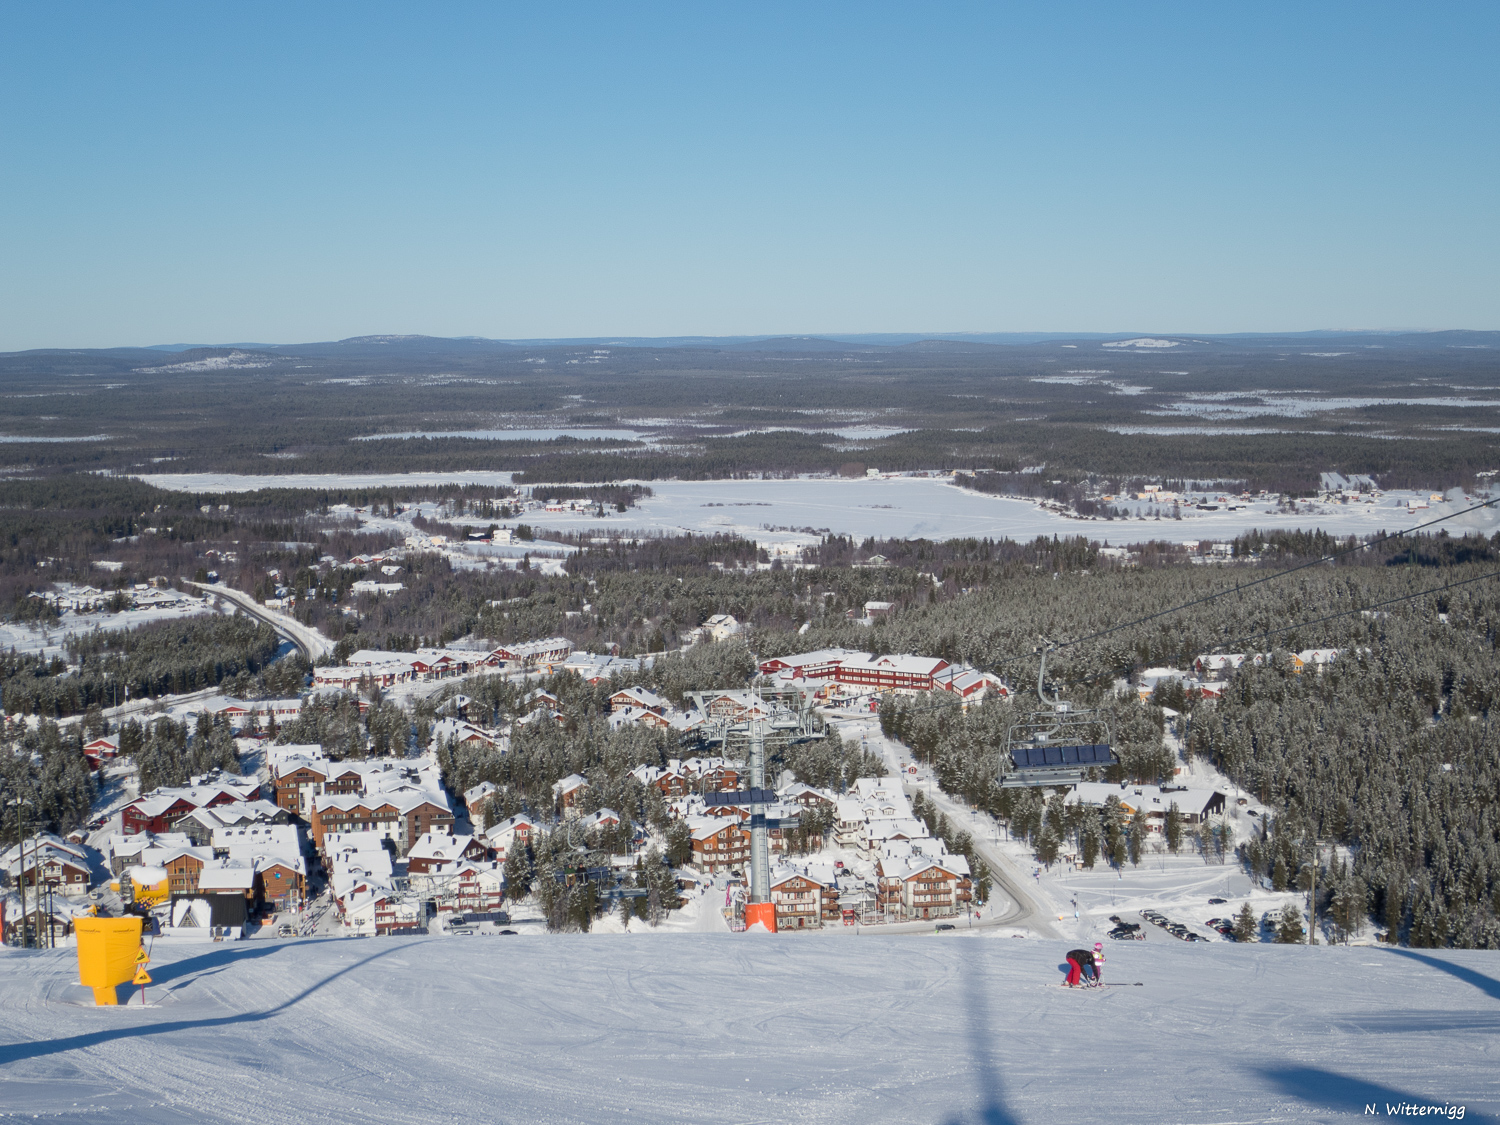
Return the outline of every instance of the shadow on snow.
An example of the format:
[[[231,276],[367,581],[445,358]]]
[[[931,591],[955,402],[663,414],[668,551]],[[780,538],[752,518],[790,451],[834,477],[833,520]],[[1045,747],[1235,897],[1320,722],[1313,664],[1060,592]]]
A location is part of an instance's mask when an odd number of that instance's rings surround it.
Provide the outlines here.
[[[331,974],[278,1005],[264,1011],[195,1020],[181,1020],[129,1027],[115,1028],[49,1040],[40,1040],[0,1045],[0,1066],[18,1061],[48,1056],[127,1039],[265,1021],[296,1005],[339,978],[399,949],[406,948],[404,943],[372,954]],[[159,980],[177,979],[186,973],[220,969],[238,961],[263,956],[284,946],[268,945],[264,953],[259,949],[232,949],[212,952],[164,967]]]

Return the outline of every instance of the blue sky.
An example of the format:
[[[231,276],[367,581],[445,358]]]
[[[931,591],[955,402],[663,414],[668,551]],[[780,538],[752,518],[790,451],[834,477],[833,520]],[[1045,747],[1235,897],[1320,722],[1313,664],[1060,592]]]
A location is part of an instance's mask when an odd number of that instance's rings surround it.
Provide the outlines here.
[[[285,342],[388,332],[504,337],[910,331],[1242,331],[1326,328],[1500,328],[1500,6],[1492,4],[596,4],[6,5],[0,12],[0,348],[258,340]]]

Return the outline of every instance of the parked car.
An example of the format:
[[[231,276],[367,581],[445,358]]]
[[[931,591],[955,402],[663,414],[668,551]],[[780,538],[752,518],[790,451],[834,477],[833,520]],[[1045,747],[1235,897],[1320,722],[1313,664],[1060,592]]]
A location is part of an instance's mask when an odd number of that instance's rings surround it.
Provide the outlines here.
[[[1207,900],[1210,905],[1219,905],[1223,904],[1228,900],[1218,897],[1212,897]]]
[[[956,925],[949,923],[940,923],[935,926],[935,932],[941,933],[942,932],[951,931],[956,929]]]
[[[283,923],[279,925],[277,932],[278,937],[286,938],[296,936],[296,929],[290,923]]]
[[[448,931],[450,935],[459,936],[472,936],[475,932],[473,928],[466,926],[460,926],[458,927],[450,927]]]
[[[1111,940],[1144,940],[1144,935],[1139,932],[1139,927],[1133,929],[1118,927],[1109,931],[1107,935]]]
[[[499,936],[516,936],[517,932],[511,929],[503,929],[499,931]]]
[[[1182,935],[1182,940],[1190,942],[1204,942],[1212,940],[1205,936],[1192,932],[1188,932]]]

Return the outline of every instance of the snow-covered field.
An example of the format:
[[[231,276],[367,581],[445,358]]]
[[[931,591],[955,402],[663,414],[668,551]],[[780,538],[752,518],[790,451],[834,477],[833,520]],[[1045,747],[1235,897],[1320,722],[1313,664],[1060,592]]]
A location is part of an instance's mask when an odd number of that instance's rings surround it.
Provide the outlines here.
[[[804,1122],[913,1123],[1108,1122],[1218,1123],[1352,1121],[1406,1104],[1446,1107],[1445,1118],[1484,1121],[1500,1111],[1500,956],[1491,953],[1146,943],[1110,953],[1105,991],[1063,990],[1058,966],[1069,944],[954,934],[907,938],[728,935],[320,939],[154,948],[147,1007],[89,1007],[70,951],[0,953],[0,1118],[55,1121],[389,1123]]]
[[[1289,514],[1265,502],[1213,513],[1185,507],[1181,519],[1079,520],[1048,512],[1030,501],[996,497],[960,489],[939,478],[902,477],[879,479],[649,481],[654,494],[629,511],[599,518],[581,513],[527,512],[523,518],[541,533],[563,530],[599,533],[645,530],[671,534],[732,532],[770,543],[805,541],[809,536],[766,528],[814,528],[856,537],[924,537],[938,540],[971,536],[1028,540],[1040,535],[1081,535],[1118,545],[1149,540],[1226,540],[1251,529],[1322,529],[1340,536],[1406,529],[1472,505],[1458,497],[1412,512],[1406,507],[1408,499],[1427,501],[1427,494],[1387,492],[1379,504],[1317,504]],[[339,476],[237,476],[225,474],[152,475],[142,478],[159,487],[203,491],[235,491],[269,487],[412,486],[455,481],[478,484],[508,484],[511,474],[474,472]],[[1489,508],[1446,523],[1451,534],[1500,528],[1500,512]]]
[[[68,637],[98,630],[106,631],[132,628],[149,623],[217,612],[214,605],[203,599],[184,596],[177,605],[163,606],[154,605],[117,612],[77,613],[71,610],[65,610],[56,624],[44,626],[18,621],[0,621],[0,650],[7,651],[13,648],[22,653],[49,656],[64,654]]]

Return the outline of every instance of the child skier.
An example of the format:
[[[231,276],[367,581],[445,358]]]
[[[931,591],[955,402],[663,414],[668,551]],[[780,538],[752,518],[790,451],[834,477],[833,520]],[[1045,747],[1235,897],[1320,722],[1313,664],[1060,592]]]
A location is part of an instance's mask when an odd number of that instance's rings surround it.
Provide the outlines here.
[[[1090,986],[1097,987],[1102,985],[1102,969],[1105,959],[1102,942],[1095,942],[1093,949],[1092,961],[1090,967]]]

